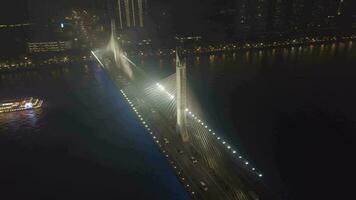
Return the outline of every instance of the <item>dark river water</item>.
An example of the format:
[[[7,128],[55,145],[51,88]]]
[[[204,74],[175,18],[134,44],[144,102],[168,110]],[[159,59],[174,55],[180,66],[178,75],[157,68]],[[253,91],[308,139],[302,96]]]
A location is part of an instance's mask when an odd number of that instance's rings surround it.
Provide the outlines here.
[[[184,189],[179,183],[170,167],[148,135],[138,122],[135,115],[131,111],[122,97],[103,71],[94,64],[88,65],[76,64],[78,65],[40,71],[33,71],[14,74],[4,74],[0,76],[0,98],[35,96],[45,100],[45,105],[41,110],[4,114],[0,115],[0,199],[126,199],[177,199],[189,199]]]
[[[194,92],[203,114],[202,118],[231,144],[241,151],[264,175],[263,181],[273,190],[279,193],[286,199],[348,199],[352,198],[355,166],[356,138],[356,44],[351,42],[250,51],[211,55],[188,56],[188,74],[189,86]],[[72,66],[8,74],[0,74],[0,99],[29,96],[39,97],[45,100],[45,106],[41,110],[4,114],[0,115],[0,172],[1,194],[12,199],[41,199],[188,199],[187,195],[168,165],[115,88],[105,74],[96,64],[77,64]],[[149,58],[135,61],[158,81],[174,73],[174,61],[170,58]]]

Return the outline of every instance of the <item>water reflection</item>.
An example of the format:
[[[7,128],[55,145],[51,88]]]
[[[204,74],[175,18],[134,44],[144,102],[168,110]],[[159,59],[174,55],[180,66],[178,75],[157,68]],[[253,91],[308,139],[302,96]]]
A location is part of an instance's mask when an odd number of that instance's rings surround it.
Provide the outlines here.
[[[222,54],[222,62],[225,62],[226,60],[226,54]]]
[[[356,52],[352,41],[348,42],[343,42],[326,44],[316,45],[314,44],[306,46],[291,47],[279,48],[268,49],[262,50],[250,50],[231,53],[218,54],[214,55],[209,55],[208,58],[210,66],[215,66],[217,61],[224,63],[229,62],[237,63],[239,65],[261,65],[265,63],[272,64],[276,63],[278,61],[282,60],[286,62],[294,62],[298,63],[305,62],[311,62],[314,60],[319,60],[328,59],[332,56],[349,56],[354,57]],[[199,66],[201,63],[201,56],[196,56],[194,64]]]
[[[233,53],[233,57],[232,60],[235,61],[236,61],[236,53]]]
[[[204,67],[208,66],[212,70],[216,67],[221,65],[221,63],[230,63],[235,66],[243,66],[252,65],[256,66],[275,65],[279,62],[288,62],[297,64],[300,63],[312,63],[318,60],[327,60],[335,56],[339,56],[355,58],[356,50],[352,41],[344,42],[324,44],[314,44],[303,46],[288,47],[259,50],[252,50],[240,51],[229,53],[216,53],[218,54],[187,56],[193,61],[187,65],[188,69],[190,64],[191,67]],[[165,63],[161,58],[157,64],[152,64],[155,62],[151,60],[150,66],[154,65],[162,67],[168,65],[172,66],[172,74],[175,65],[174,58],[172,58],[170,63]],[[206,59],[208,63],[206,64]]]
[[[353,46],[353,41],[350,41],[348,44],[348,51],[352,51],[351,50]]]
[[[195,62],[196,65],[200,65],[200,56],[197,56]]]
[[[32,130],[30,131],[36,130],[39,126],[38,122],[42,115],[42,110],[41,108],[39,109],[22,111],[6,113],[1,113],[0,116],[0,132],[8,132],[5,130],[18,130],[18,129],[23,131],[26,130]]]
[[[209,58],[209,62],[210,66],[213,66],[215,62],[215,55],[210,55]]]
[[[248,63],[250,59],[250,51],[247,51],[246,54],[245,60],[246,58],[245,63]]]

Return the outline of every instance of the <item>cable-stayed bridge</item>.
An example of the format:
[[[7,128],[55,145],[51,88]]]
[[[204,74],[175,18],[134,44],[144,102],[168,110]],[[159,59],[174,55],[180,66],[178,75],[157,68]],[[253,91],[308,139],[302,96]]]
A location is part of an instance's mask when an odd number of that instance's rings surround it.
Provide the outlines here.
[[[176,64],[177,73],[159,81],[153,80],[138,66],[133,63],[119,46],[114,36],[114,30],[108,48],[91,52],[103,68],[118,87],[137,117],[160,149],[163,154],[176,172],[177,176],[190,194],[193,199],[229,200],[234,199],[238,200],[279,199],[267,190],[262,181],[263,175],[239,152],[237,148],[211,129],[208,124],[199,117],[202,111],[198,109],[198,104],[189,88],[186,76],[186,65],[177,51]]]

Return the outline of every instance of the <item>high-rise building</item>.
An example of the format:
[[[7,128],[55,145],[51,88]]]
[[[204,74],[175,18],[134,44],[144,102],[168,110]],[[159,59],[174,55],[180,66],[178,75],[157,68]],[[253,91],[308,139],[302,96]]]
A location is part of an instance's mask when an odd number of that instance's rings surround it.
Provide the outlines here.
[[[238,38],[261,37],[266,33],[268,27],[269,15],[269,11],[270,1],[266,0],[241,0],[237,1],[236,8],[236,34]]]
[[[348,15],[345,11],[346,2],[343,0],[294,0],[291,6],[290,26],[292,31],[310,32],[321,31],[332,31],[337,30],[345,25],[347,26],[344,20],[349,20],[344,18]]]
[[[91,5],[92,9],[96,11],[97,12],[103,11],[107,10],[108,3],[106,2],[108,1],[102,0],[91,0]]]
[[[349,31],[352,27],[352,2],[345,0],[235,0],[236,4],[235,24],[235,35],[241,39],[256,39],[268,36],[275,35],[279,37],[284,35],[288,36],[318,34],[328,34]]]
[[[288,0],[271,0],[270,9],[270,14],[269,12],[270,17],[269,26],[269,30],[280,35],[288,30],[288,24],[289,26],[288,19],[289,15],[290,17],[290,1]]]
[[[311,14],[311,19],[308,25],[309,28],[317,30],[320,29],[333,29],[337,28],[339,19],[344,13],[344,4],[343,0],[314,0],[313,2]]]
[[[312,4],[310,0],[293,0],[291,3],[289,22],[289,24],[290,30],[294,31],[303,30],[306,28],[307,23],[310,19],[310,15],[311,5]]]
[[[289,36],[315,34],[327,34],[331,33],[344,32],[351,29],[352,25],[352,6],[350,1],[344,0],[235,0],[236,4],[236,24],[235,35],[239,38],[245,39],[254,38],[252,39],[262,38],[266,36],[275,35],[279,37],[283,35]]]
[[[147,0],[117,0],[109,2],[112,4],[108,7],[110,8],[112,17],[116,20],[118,30],[123,30],[139,28],[143,28],[145,23],[145,18],[147,6]]]
[[[27,1],[21,0],[13,0],[8,2],[4,5],[0,7],[0,50],[1,52],[0,59],[4,59],[26,53],[26,43],[28,40],[29,35],[29,31],[31,24],[28,16]]]
[[[347,29],[352,26],[352,22],[351,21],[352,15],[350,11],[352,10],[351,6],[350,1],[340,0],[328,0],[330,1],[325,1],[327,2],[326,9],[324,16],[323,16],[325,20],[323,25],[327,28],[332,29],[337,29],[342,30]]]
[[[235,27],[236,24],[235,21],[236,12],[235,3],[233,0],[214,0],[212,5],[210,5],[211,8],[207,15],[207,22],[204,26],[204,31],[202,35],[205,39],[209,40],[218,41],[222,39],[227,40],[234,39]]]

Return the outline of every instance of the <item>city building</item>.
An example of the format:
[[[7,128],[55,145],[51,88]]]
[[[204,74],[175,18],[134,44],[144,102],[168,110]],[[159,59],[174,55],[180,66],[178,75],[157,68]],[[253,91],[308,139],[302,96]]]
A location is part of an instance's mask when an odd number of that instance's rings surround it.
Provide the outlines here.
[[[289,20],[289,30],[292,31],[306,30],[306,25],[310,18],[311,4],[310,6],[311,2],[310,0],[293,0],[291,3],[290,13]]]
[[[235,27],[236,23],[235,22],[235,16],[237,12],[235,5],[235,2],[230,0],[217,0],[210,6],[214,7],[211,10],[208,22],[205,29],[207,30],[205,35],[203,37],[209,40],[216,41],[222,40],[220,39],[229,40],[234,39]]]
[[[345,13],[344,10],[344,0],[314,0],[313,2],[310,22],[308,23],[308,27],[313,29],[316,30],[324,30],[337,29],[339,24],[340,20]]]
[[[266,38],[271,36],[275,36],[279,37],[284,36],[289,36],[327,34],[332,34],[341,32],[352,28],[352,18],[350,2],[345,0],[236,0],[236,11],[235,20],[236,25],[235,32],[236,37],[240,39],[257,39]]]
[[[108,3],[109,3],[108,7],[111,17],[115,19],[117,26],[117,27],[119,31],[126,31],[124,30],[132,29],[143,28],[145,24],[145,18],[147,6],[147,0],[117,0],[111,1],[109,0]]]
[[[28,45],[28,51],[31,53],[36,53],[53,52],[60,52],[72,49],[72,43],[69,41],[52,41],[50,42],[29,42]]]
[[[32,24],[29,19],[27,9],[27,1],[19,0],[13,0],[0,7],[0,50],[1,52],[0,59],[13,58],[26,53],[26,43],[28,39],[29,35],[29,31],[31,28]],[[16,10],[16,12],[13,11]]]
[[[256,38],[260,38],[265,36],[268,29],[269,15],[269,11],[270,1],[266,0],[241,0],[236,2],[236,26],[235,33],[238,39],[243,39]]]
[[[290,1],[288,0],[272,0],[270,5],[269,28],[273,35],[275,34],[278,36],[283,36],[283,34],[287,32],[289,24],[288,22],[288,18],[290,15]]]
[[[104,11],[108,9],[108,5],[107,1],[103,0],[91,0],[91,6],[92,10],[98,11],[101,12],[99,11]]]

